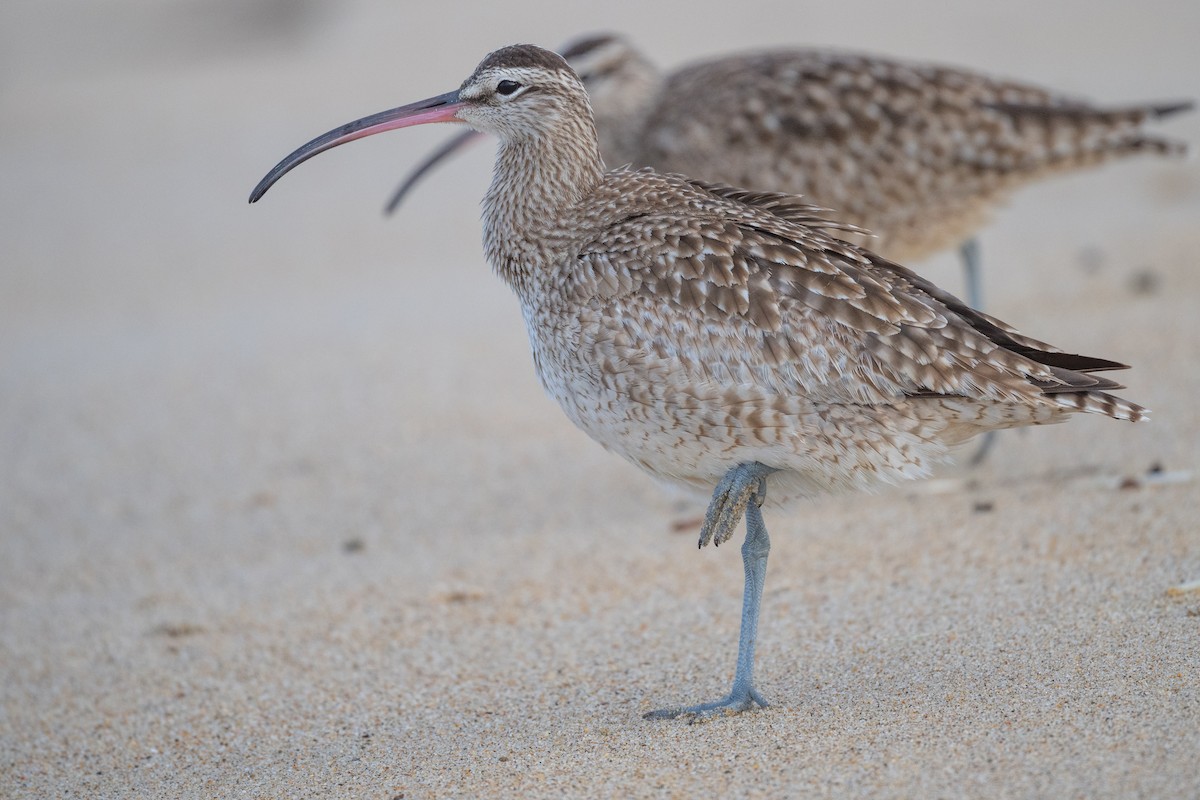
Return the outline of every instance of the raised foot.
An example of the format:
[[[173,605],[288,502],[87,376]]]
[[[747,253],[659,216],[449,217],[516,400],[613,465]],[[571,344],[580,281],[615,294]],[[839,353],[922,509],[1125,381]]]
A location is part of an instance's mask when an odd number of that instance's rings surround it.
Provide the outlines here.
[[[645,714],[644,719],[651,720],[685,718],[692,722],[710,719],[719,716],[727,716],[758,708],[765,708],[769,705],[755,689],[751,688],[747,690],[736,691],[718,701],[691,706],[656,710]]]
[[[698,546],[702,548],[711,541],[718,546],[731,538],[752,499],[760,506],[765,496],[765,477],[776,470],[756,462],[740,465],[728,471],[718,484],[711,498],[701,530]]]
[[[646,719],[670,719],[683,717],[693,722],[767,706],[766,702],[754,687],[753,666],[758,617],[770,545],[770,541],[759,508],[766,496],[766,477],[777,470],[757,462],[741,464],[730,469],[718,484],[707,511],[700,538],[701,548],[711,540],[716,544],[726,541],[744,515],[747,522],[746,538],[742,548],[745,582],[737,664],[730,694],[718,701],[687,707],[657,710],[645,714]]]

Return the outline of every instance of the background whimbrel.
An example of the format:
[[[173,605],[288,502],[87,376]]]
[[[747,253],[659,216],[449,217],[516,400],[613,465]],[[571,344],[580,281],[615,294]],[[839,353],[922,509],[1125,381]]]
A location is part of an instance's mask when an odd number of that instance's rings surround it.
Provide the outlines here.
[[[1191,108],[1190,102],[1101,107],[1024,83],[992,78],[961,68],[912,63],[876,56],[810,49],[750,53],[701,61],[665,74],[621,35],[600,35],[578,39],[561,52],[589,89],[603,158],[610,167],[632,164],[734,186],[799,195],[832,211],[834,217],[870,231],[870,237],[845,230],[842,235],[890,259],[906,263],[960,245],[966,273],[966,298],[975,309],[983,306],[976,231],[1015,188],[1051,175],[1090,167],[1136,153],[1175,155],[1187,151],[1183,144],[1145,132],[1146,122]],[[447,143],[413,171],[389,201],[390,211],[428,170],[470,138],[469,132]]]
[[[291,168],[324,150],[377,132],[431,122],[464,122],[501,138],[493,182],[484,200],[484,246],[490,263],[521,300],[538,376],[572,421],[597,441],[662,480],[713,494],[699,544],[727,541],[744,513],[746,582],[736,675],[730,695],[713,703],[655,712],[650,716],[702,715],[766,705],[752,683],[754,644],[769,543],[758,507],[767,497],[777,502],[828,490],[864,488],[921,476],[954,444],[987,430],[1060,421],[1078,411],[1137,421],[1145,410],[1105,392],[1120,385],[1089,373],[1123,367],[1112,361],[1062,353],[974,310],[908,270],[836,237],[853,230],[790,196],[717,187],[647,170],[604,172],[585,89],[567,63],[549,51],[522,44],[492,52],[456,91],[352,122],[307,143],[280,162],[252,191],[252,203]]]

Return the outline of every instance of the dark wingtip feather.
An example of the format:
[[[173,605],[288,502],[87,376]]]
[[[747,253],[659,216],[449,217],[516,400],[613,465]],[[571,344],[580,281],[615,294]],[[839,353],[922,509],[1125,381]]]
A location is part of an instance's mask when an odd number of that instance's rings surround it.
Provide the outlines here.
[[[1023,347],[1006,345],[1006,349],[1010,350],[1047,366],[1071,371],[1088,373],[1104,371],[1129,369],[1128,365],[1122,363],[1100,358],[1068,353],[1042,351]]]
[[[1104,377],[1099,377],[1086,372],[1055,367],[1050,367],[1050,372],[1061,382],[1055,383],[1048,381],[1033,381],[1044,393],[1049,394],[1068,392],[1074,392],[1082,389],[1090,392],[1097,391],[1119,390],[1126,388],[1123,384]]]

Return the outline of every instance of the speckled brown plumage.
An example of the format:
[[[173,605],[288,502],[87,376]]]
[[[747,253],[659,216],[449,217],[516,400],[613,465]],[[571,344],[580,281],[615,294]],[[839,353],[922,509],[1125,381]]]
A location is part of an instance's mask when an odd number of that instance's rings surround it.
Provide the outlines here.
[[[756,461],[783,469],[771,478],[773,500],[834,489],[857,488],[923,475],[947,448],[985,430],[1057,421],[1076,409],[1138,419],[1142,410],[1097,391],[1117,385],[1085,373],[1119,366],[1110,362],[1065,356],[975,312],[908,271],[839,239],[846,226],[821,220],[816,210],[785,197],[741,194],[643,170],[609,172],[565,214],[557,214],[538,238],[557,243],[545,266],[508,279],[522,299],[538,370],[546,389],[590,436],[658,477],[707,492],[733,463]],[[518,236],[502,214],[485,217],[487,228],[506,242]],[[497,251],[492,263],[512,263]]]
[[[890,258],[909,261],[961,243],[985,221],[988,214],[1016,188],[1059,172],[1089,167],[1133,153],[1180,154],[1184,145],[1144,132],[1145,122],[1190,107],[1189,102],[1107,109],[1025,84],[992,78],[963,69],[911,63],[875,56],[807,49],[729,56],[692,64],[665,75],[620,36],[594,36],[572,44],[563,51],[589,88],[605,161],[612,166],[634,164],[726,184],[803,195],[810,201],[833,210],[835,217],[871,231],[873,238],[849,237]]]
[[[283,160],[252,193],[255,201],[285,172],[317,152],[372,132],[423,122],[458,120],[500,136],[494,177],[484,201],[484,244],[488,260],[521,301],[538,378],[572,421],[598,442],[664,482],[714,494],[700,542],[725,540],[743,512],[747,518],[747,590],[737,673],[730,696],[715,703],[660,712],[654,716],[719,713],[766,705],[752,682],[753,646],[769,541],[757,505],[830,490],[860,489],[920,476],[953,445],[987,430],[1060,421],[1079,411],[1138,421],[1145,409],[1107,393],[1119,385],[1093,373],[1123,367],[1108,360],[1066,354],[971,308],[904,268],[841,238],[855,230],[791,196],[721,187],[647,169],[604,172],[585,88],[563,60],[526,44],[493,52],[455,92],[351,123],[314,140]]]
[[[587,107],[574,75],[565,71],[518,73],[535,87],[504,122],[495,176],[484,202],[484,239],[488,259],[521,300],[539,377],[574,422],[593,438],[661,479],[708,491],[734,462],[759,461],[782,470],[771,478],[773,500],[829,489],[860,487],[923,475],[946,449],[985,430],[1058,421],[1077,409],[1137,420],[1143,410],[1104,393],[1117,385],[1088,373],[1120,364],[1066,355],[968,307],[909,271],[842,239],[854,229],[793,197],[721,188],[645,169],[603,172]],[[483,67],[464,86],[469,91],[497,80]]]

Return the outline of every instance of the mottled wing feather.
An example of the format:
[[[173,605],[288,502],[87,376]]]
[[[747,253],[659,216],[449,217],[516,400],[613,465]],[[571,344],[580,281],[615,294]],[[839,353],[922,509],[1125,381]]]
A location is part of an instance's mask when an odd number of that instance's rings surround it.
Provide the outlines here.
[[[970,307],[963,301],[910,270],[873,254],[865,253],[877,269],[892,273],[889,285],[893,291],[911,292],[918,291],[938,301],[968,324],[997,344],[1040,363],[1068,370],[1091,372],[1129,368],[1125,364],[1098,358],[1065,353],[1049,344],[1026,336],[997,318]],[[866,232],[856,226],[828,219],[828,210],[800,202],[796,196],[779,193],[751,192],[721,185],[690,181],[694,185],[718,196],[758,207],[784,219],[829,233],[836,237],[841,231]]]
[[[1148,137],[1139,130],[1148,120],[1191,109],[1191,102],[1107,108],[1031,85],[952,68],[821,50],[797,50],[723,58],[686,67],[673,74],[664,93],[672,102],[660,108],[647,127],[659,133],[647,146],[663,158],[652,163],[668,164],[671,153],[683,154],[698,145],[701,134],[724,137],[723,145],[731,152],[754,146],[785,157],[795,167],[814,169],[841,148],[847,170],[866,153],[887,152],[903,157],[873,167],[901,171],[916,161],[949,169],[956,163],[999,173],[1021,173],[1061,161],[1088,160]],[[677,111],[687,107],[704,116],[693,123]],[[725,124],[718,126],[708,116],[723,115]],[[1168,140],[1152,139],[1168,149]]]
[[[906,396],[946,395],[1031,402],[1044,393],[1108,388],[1112,383],[1053,364],[1039,363],[1037,356],[1055,357],[1055,350],[971,310],[913,273],[825,233],[829,226],[795,198],[721,188],[697,198],[700,186],[685,184],[693,193],[686,204],[626,215],[606,226],[581,249],[577,285],[600,316],[624,321],[601,346],[616,348],[624,361],[674,361],[700,379],[750,381],[769,393],[807,396],[828,402],[885,403]],[[656,180],[681,181],[644,173],[628,173],[630,195]],[[1063,355],[1065,364],[1112,368],[1114,363]],[[708,316],[713,324],[696,328],[695,315]],[[815,225],[798,225],[796,218],[814,214]]]
[[[834,210],[806,203],[799,195],[775,192],[751,191],[723,184],[685,178],[689,184],[718,197],[755,206],[796,224],[800,224],[832,233],[843,232],[870,234],[867,230],[853,224],[833,218]]]
[[[639,150],[620,159],[721,183],[799,194],[837,211],[837,217],[872,231],[872,239],[862,239],[847,227],[843,236],[895,259],[920,258],[960,242],[981,225],[992,207],[1018,186],[1063,170],[1082,168],[1133,152],[1181,153],[1182,144],[1145,133],[1146,120],[1187,109],[1186,103],[1104,109],[1033,86],[949,68],[818,50],[802,50],[722,58],[686,67],[672,74],[642,125]]]

